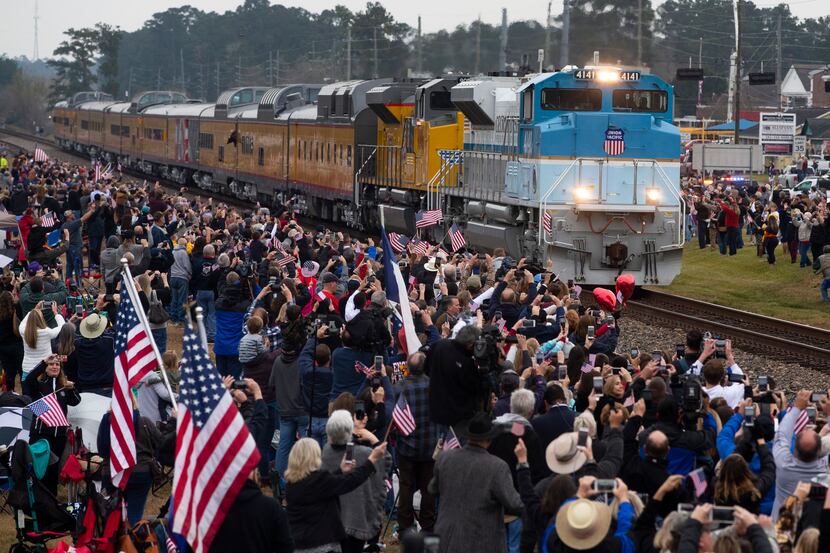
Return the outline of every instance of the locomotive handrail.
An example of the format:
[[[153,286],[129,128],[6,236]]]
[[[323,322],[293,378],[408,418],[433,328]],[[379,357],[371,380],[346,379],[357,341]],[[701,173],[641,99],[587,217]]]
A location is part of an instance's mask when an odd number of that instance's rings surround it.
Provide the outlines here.
[[[371,153],[366,158],[358,170],[355,174],[354,183],[354,202],[357,207],[361,207],[360,178],[364,169],[369,161],[376,155],[377,151],[377,146],[375,146]],[[371,145],[358,145],[358,147],[368,147]]]

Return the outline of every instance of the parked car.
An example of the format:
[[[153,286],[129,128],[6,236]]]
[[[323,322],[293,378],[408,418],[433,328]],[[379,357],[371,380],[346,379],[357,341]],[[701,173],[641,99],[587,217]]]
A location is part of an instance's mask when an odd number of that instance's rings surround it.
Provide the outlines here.
[[[812,167],[816,163],[818,164],[816,168],[819,175],[822,175],[830,171],[830,159],[827,158],[830,156],[813,155],[809,155],[809,162]]]
[[[782,190],[786,192],[790,197],[794,197],[796,194],[801,193],[806,195],[809,194],[813,186],[816,186],[818,190],[826,196],[830,195],[830,178],[827,178],[816,176],[806,178],[791,188]]]

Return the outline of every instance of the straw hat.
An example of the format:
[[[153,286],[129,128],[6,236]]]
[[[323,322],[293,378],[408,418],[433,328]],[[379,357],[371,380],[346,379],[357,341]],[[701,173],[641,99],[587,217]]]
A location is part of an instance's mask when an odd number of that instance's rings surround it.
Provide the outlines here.
[[[557,474],[572,474],[581,468],[587,460],[586,454],[577,450],[578,432],[569,432],[561,435],[548,445],[545,455],[547,464],[551,471]]]
[[[424,266],[424,270],[431,272],[437,272],[438,268],[436,264],[436,258],[432,256]]]
[[[578,499],[562,506],[556,517],[556,531],[559,537],[566,546],[578,550],[587,550],[595,547],[604,540],[610,527],[611,517],[611,512],[608,506],[602,503],[585,499]]]
[[[107,320],[98,313],[92,313],[83,319],[80,324],[80,333],[84,338],[93,339],[100,337],[106,329],[107,324]]]

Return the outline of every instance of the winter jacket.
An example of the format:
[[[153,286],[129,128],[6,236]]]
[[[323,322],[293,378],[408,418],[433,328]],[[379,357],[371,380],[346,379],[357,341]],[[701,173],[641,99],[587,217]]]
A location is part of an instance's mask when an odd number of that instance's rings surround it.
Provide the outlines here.
[[[797,237],[800,242],[809,242],[811,237],[812,227],[817,223],[812,219],[810,217],[809,213],[803,215],[803,217],[794,219],[792,224],[798,229]]]
[[[655,430],[660,430],[668,437],[670,448],[668,459],[668,470],[670,474],[677,474],[688,475],[694,468],[696,456],[704,453],[715,446],[715,431],[704,423],[703,431],[693,431],[682,429],[679,425],[662,422],[657,422],[642,433],[639,438],[640,444],[644,444],[649,433]]]
[[[278,351],[273,350],[263,352],[258,355],[251,361],[243,365],[243,377],[254,379],[260,387],[264,401],[268,403],[275,400],[275,390],[268,384],[272,373],[273,365],[279,355]]]
[[[825,278],[830,278],[830,253],[826,253],[828,254],[823,254],[818,257],[819,265],[819,269],[815,272],[821,274]]]
[[[434,343],[425,360],[425,374],[430,377],[430,411],[433,422],[438,424],[451,425],[471,418],[480,407],[478,403],[481,395],[481,376],[470,351],[465,350],[457,341],[444,339]]]
[[[109,388],[113,387],[115,353],[114,352],[114,332],[106,331],[96,339],[87,339],[80,335],[75,338],[75,350],[72,355],[76,357],[77,371],[77,379],[76,384],[81,391],[97,388]]]
[[[735,451],[736,447],[734,438],[736,434],[742,427],[744,418],[740,413],[736,413],[726,422],[717,437],[717,447],[719,458],[724,459]],[[768,486],[767,490],[760,504],[760,513],[770,515],[772,510],[775,494],[774,477],[775,479],[774,462],[773,460],[772,473],[772,485]],[[757,451],[748,462],[750,470],[757,475],[761,475],[761,459]]]
[[[67,293],[65,284],[62,280],[50,281],[44,280],[44,292],[38,293],[33,293],[28,282],[21,287],[20,292],[19,304],[22,310],[23,317],[29,313],[41,301],[47,302],[52,301],[60,306],[66,303]],[[45,310],[43,314],[47,325],[51,328],[55,328],[55,316],[51,310]]]
[[[151,371],[142,378],[138,384],[137,401],[139,413],[154,423],[157,423],[167,419],[166,408],[172,406],[172,401],[166,386],[160,373],[155,371]]]
[[[238,356],[238,350],[242,335],[244,316],[250,303],[250,301],[240,284],[232,286],[226,286],[216,303],[216,331],[214,347],[214,355]]]
[[[292,553],[295,549],[286,513],[278,501],[263,494],[259,487],[253,482],[247,479],[227,513],[212,542],[208,553],[236,553],[240,551],[278,553]]]
[[[296,417],[308,415],[303,402],[297,353],[289,352],[284,352],[274,362],[268,385],[275,391],[275,397],[279,410],[280,417]]]
[[[191,262],[185,246],[177,246],[172,250],[173,258],[173,264],[170,269],[170,277],[183,279],[188,281],[191,279],[192,271]]]
[[[316,366],[314,357],[317,344],[316,338],[310,338],[306,343],[298,359],[301,382],[301,387],[304,407],[312,417],[328,417],[328,406],[332,388],[333,374],[331,366]]]
[[[734,208],[730,205],[720,200],[718,202],[725,216],[725,224],[727,228],[738,228],[740,225],[740,213],[737,208],[737,204]]]
[[[355,363],[359,361],[368,367],[372,366],[374,359],[374,355],[368,351],[363,351],[348,347],[342,347],[334,350],[332,354],[332,385],[330,395],[330,400],[333,401],[343,392],[349,392],[355,395],[362,384],[365,380],[365,376],[355,370]]]

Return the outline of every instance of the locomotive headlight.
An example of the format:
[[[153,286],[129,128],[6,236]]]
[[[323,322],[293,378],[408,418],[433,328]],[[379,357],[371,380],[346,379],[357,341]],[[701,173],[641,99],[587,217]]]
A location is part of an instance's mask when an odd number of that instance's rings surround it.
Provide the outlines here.
[[[592,193],[592,187],[586,186],[579,186],[574,188],[573,193],[575,201],[579,202],[583,202],[591,199]]]
[[[648,204],[655,205],[659,203],[661,199],[662,194],[660,189],[656,187],[650,187],[646,189],[646,198]]]
[[[602,82],[615,82],[619,80],[619,74],[614,71],[599,71],[597,75],[597,79]]]

